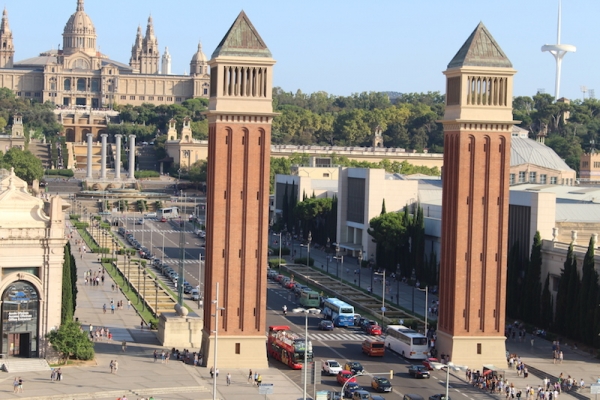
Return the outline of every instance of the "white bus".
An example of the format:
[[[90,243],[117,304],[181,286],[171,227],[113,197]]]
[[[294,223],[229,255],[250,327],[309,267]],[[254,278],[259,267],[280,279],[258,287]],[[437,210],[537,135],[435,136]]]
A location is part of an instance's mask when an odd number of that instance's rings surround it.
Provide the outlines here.
[[[159,219],[166,218],[166,219],[175,218],[179,217],[178,208],[179,207],[168,207],[166,208],[162,208],[158,210],[157,218]]]
[[[428,340],[424,335],[402,325],[389,325],[386,331],[385,342],[385,346],[389,349],[402,356],[409,359],[426,359],[429,353]]]
[[[329,319],[333,322],[335,326],[344,326],[342,327],[351,326],[354,324],[354,307],[336,298],[329,298],[324,301],[323,305],[323,309],[322,313],[324,314],[325,318]]]

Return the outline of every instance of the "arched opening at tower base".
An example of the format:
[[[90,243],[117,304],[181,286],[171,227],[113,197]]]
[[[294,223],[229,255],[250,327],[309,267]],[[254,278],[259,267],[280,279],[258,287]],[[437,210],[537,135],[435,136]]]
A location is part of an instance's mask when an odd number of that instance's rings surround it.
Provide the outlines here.
[[[2,293],[1,320],[0,330],[2,339],[2,349],[1,353],[11,357],[16,357],[31,358],[38,357],[38,349],[39,339],[38,334],[39,312],[39,296],[37,291],[33,285],[25,281],[17,281],[12,284]]]

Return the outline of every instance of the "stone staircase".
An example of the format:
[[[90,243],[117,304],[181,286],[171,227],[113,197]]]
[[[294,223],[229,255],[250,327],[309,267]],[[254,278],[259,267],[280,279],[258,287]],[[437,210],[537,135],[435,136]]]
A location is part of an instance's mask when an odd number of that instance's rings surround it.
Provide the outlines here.
[[[33,139],[29,144],[28,149],[34,156],[42,161],[42,165],[44,169],[51,169],[51,163],[50,144],[46,143],[42,143],[41,141]]]
[[[157,171],[158,165],[157,166],[156,152],[154,146],[147,145],[145,146],[141,146],[137,147],[137,168],[140,170],[152,170]]]
[[[31,358],[27,359],[19,358],[10,358],[1,360],[2,364],[2,370],[6,372],[13,373],[27,372],[44,371],[50,371],[51,369],[48,363],[45,359]]]

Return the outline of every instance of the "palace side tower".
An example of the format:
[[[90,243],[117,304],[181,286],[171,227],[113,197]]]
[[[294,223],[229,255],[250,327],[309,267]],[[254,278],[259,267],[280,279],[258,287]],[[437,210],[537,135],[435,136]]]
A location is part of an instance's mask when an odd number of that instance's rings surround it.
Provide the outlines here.
[[[272,70],[275,63],[268,48],[244,12],[241,12],[214,52],[209,63],[211,80],[208,118],[209,124],[207,192],[205,301],[202,351],[206,365],[212,365],[215,346],[215,332],[218,336],[218,368],[267,368],[265,339],[266,319],[266,272],[267,258],[271,125],[274,114],[272,108]],[[219,286],[217,311],[214,302],[217,298],[217,283]],[[215,312],[218,313],[218,326],[215,325]]]
[[[447,354],[455,364],[477,369],[490,364],[501,366],[506,363],[504,330],[505,319],[508,209],[509,203],[509,177],[512,118],[513,77],[516,72],[511,63],[484,25],[480,23],[449,64],[446,71],[446,109],[443,121],[444,133],[443,201],[440,279],[440,304],[436,347],[439,354]]]

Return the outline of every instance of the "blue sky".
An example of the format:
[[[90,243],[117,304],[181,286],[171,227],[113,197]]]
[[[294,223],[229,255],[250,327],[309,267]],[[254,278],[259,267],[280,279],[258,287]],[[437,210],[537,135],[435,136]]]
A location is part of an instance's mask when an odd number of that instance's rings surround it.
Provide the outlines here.
[[[554,95],[555,63],[551,54],[541,52],[541,45],[556,43],[557,13],[557,0],[351,0],[337,1],[247,0],[207,1],[187,0],[85,0],[85,9],[96,27],[100,51],[118,61],[128,63],[138,24],[142,26],[144,33],[148,15],[152,14],[161,52],[168,46],[173,59],[172,68],[174,73],[181,74],[189,70],[189,63],[200,39],[208,58],[240,11],[244,9],[277,61],[273,83],[287,91],[301,90],[308,93],[320,90],[342,96],[364,91],[386,91],[411,92],[444,91],[444,77],[441,73],[480,20],[484,23],[512,62],[516,71],[514,95],[534,95],[539,88]],[[600,12],[600,0],[563,0],[562,43],[577,46],[577,53],[566,55],[563,63],[561,95],[571,98],[582,98],[581,86],[596,90],[600,99],[600,49],[598,43],[600,27],[596,19]],[[26,59],[62,43],[62,33],[69,16],[76,10],[76,0],[5,0],[16,49],[15,60]]]

